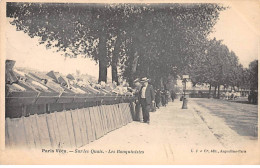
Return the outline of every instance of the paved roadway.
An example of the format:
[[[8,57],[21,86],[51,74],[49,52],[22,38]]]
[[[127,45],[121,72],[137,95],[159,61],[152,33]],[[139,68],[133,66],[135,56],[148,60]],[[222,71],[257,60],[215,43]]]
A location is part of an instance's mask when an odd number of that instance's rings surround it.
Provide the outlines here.
[[[258,107],[259,106],[250,104],[235,102],[231,102],[226,100],[206,99],[193,99],[191,100],[195,102],[199,105],[203,107],[208,109],[211,114],[218,117],[223,118],[226,124],[227,125],[241,136],[247,136],[251,138],[252,139],[257,139],[258,133]]]

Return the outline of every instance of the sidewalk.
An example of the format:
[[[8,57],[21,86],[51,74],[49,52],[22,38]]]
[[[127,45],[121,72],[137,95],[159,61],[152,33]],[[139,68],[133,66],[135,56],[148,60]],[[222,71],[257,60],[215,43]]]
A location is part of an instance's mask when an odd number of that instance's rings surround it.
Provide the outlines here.
[[[205,124],[192,108],[188,105],[188,109],[181,109],[183,103],[176,99],[175,102],[170,102],[167,107],[162,107],[155,112],[150,112],[150,124],[137,122],[133,122],[125,126],[106,135],[100,139],[85,146],[79,149],[97,149],[95,150],[101,149],[105,151],[114,150],[131,150],[144,151],[144,154],[119,154],[117,153],[113,155],[104,153],[106,154],[99,155],[103,159],[102,161],[108,163],[116,162],[112,158],[117,159],[116,164],[120,159],[120,162],[129,164],[133,163],[138,164],[158,164],[158,162],[166,164],[177,164],[186,161],[187,165],[189,161],[195,162],[197,161],[194,153],[196,150],[213,149],[222,149],[224,148],[215,136],[213,135]],[[197,160],[198,162],[202,161]]]

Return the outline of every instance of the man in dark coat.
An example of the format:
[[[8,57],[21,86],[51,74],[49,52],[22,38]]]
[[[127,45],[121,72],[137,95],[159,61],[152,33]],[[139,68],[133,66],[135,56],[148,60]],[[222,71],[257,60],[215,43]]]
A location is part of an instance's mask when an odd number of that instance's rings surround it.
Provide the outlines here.
[[[169,98],[170,94],[168,90],[166,88],[165,93],[165,104],[168,105]]]
[[[143,116],[143,120],[144,122],[149,124],[150,122],[150,116],[149,114],[151,105],[154,103],[155,96],[154,94],[154,90],[152,85],[148,84],[148,79],[145,77],[144,79],[143,77],[141,81],[142,85],[142,86],[139,93],[139,101],[141,105],[142,109]]]
[[[176,94],[174,90],[171,91],[171,97],[173,103],[175,98],[176,98]]]
[[[166,106],[166,94],[165,90],[162,90],[161,93],[161,100],[162,106]]]
[[[161,93],[160,89],[157,89],[155,96],[156,107],[159,109],[161,100]]]

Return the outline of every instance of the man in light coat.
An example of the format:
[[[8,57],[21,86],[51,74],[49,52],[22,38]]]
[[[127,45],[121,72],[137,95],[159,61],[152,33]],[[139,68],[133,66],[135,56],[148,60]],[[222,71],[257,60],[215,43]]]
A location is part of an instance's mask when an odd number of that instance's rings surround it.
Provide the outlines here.
[[[149,124],[150,122],[150,113],[149,115],[151,105],[153,104],[155,99],[155,95],[154,90],[152,85],[148,84],[148,79],[145,77],[141,79],[142,86],[139,93],[139,101],[141,105],[142,109],[143,119],[144,122]]]

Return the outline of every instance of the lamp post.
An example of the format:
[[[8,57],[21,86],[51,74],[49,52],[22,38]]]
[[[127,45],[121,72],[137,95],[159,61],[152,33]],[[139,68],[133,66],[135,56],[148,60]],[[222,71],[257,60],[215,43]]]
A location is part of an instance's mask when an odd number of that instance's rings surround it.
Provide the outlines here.
[[[188,100],[186,98],[186,84],[187,80],[189,77],[189,75],[183,75],[183,81],[182,82],[184,86],[184,90],[183,88],[184,92],[183,100],[182,109],[187,109],[187,104]]]

